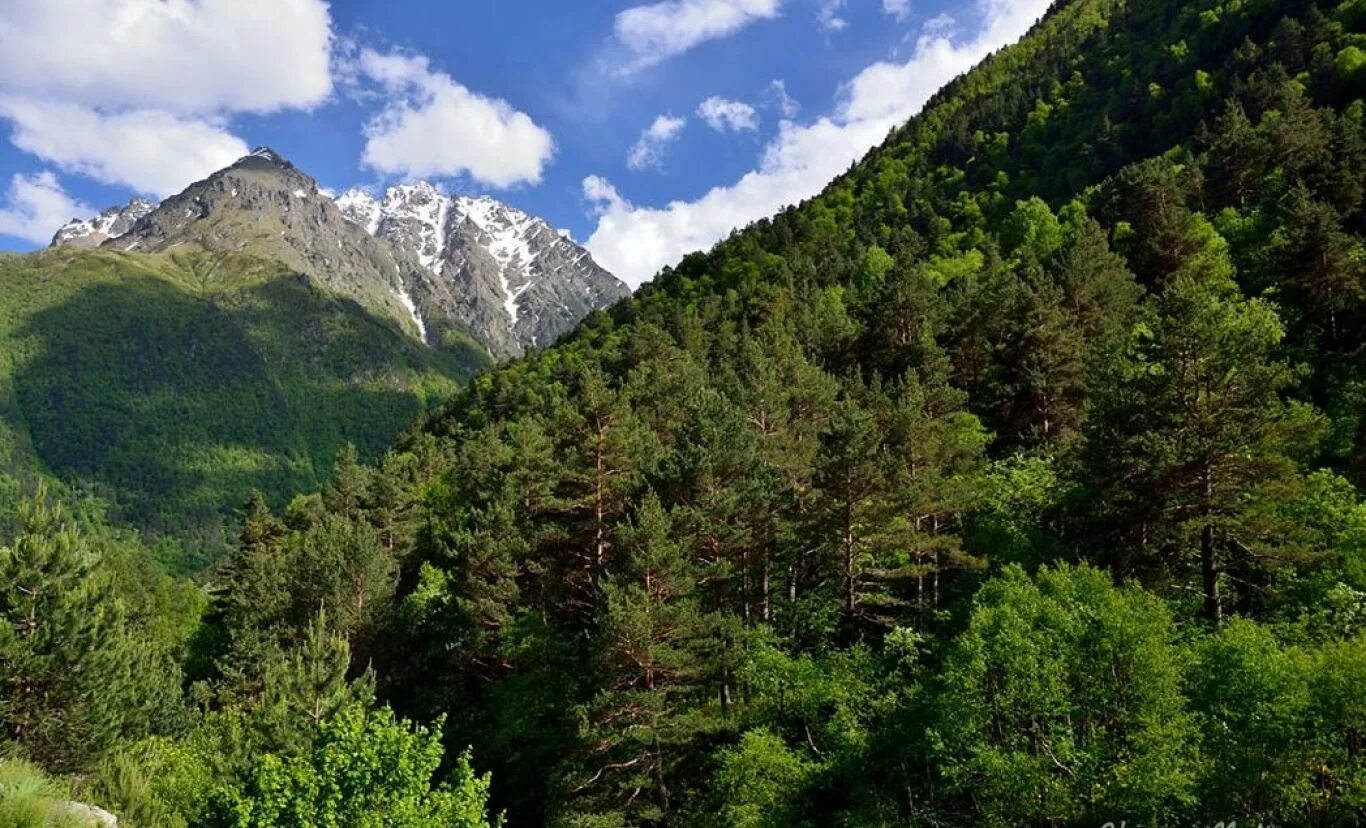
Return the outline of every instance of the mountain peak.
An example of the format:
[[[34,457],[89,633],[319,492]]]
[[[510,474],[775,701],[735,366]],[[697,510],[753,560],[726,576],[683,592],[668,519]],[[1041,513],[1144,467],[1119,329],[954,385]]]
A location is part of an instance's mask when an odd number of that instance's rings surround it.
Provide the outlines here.
[[[260,159],[266,162],[277,165],[287,167],[293,166],[289,161],[269,147],[263,145],[255,148],[247,155],[242,157],[235,163],[239,164],[254,159]]]

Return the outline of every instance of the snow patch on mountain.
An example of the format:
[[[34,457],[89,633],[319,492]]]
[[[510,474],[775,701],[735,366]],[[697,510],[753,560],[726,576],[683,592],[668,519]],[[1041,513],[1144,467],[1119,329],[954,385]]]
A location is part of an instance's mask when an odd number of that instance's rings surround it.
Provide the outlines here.
[[[334,200],[344,217],[366,229],[370,235],[376,235],[382,215],[381,206],[375,198],[363,190],[353,188],[347,190]]]
[[[419,313],[416,305],[410,293],[405,289],[400,289],[395,291],[396,296],[407,310],[417,327],[420,339],[425,343],[427,340],[427,329],[425,324]]]
[[[409,219],[419,227],[415,252],[424,267],[439,274],[441,257],[445,243],[445,224],[451,201],[446,195],[426,181],[392,187],[386,192],[381,210],[382,220]]]
[[[528,348],[549,344],[593,309],[605,307],[629,294],[625,286],[593,261],[590,255],[566,233],[529,214],[486,196],[451,196],[427,181],[394,185],[378,196],[353,188],[335,199],[340,211],[351,222],[416,258],[425,270],[436,278],[451,299],[423,305],[421,313],[441,313],[451,301],[458,317],[468,320],[471,331],[500,355],[516,355]]]
[[[95,247],[110,239],[118,238],[131,230],[138,220],[155,210],[158,205],[136,197],[126,205],[110,207],[93,217],[85,219],[73,219],[55,233],[50,246],[70,245],[84,247]]]
[[[461,197],[456,200],[456,210],[467,218],[487,236],[486,248],[500,266],[499,278],[504,298],[504,307],[509,319],[509,329],[515,328],[520,314],[519,299],[531,286],[535,278],[531,267],[536,257],[531,244],[548,226],[543,222],[521,211],[486,197],[473,198]]]

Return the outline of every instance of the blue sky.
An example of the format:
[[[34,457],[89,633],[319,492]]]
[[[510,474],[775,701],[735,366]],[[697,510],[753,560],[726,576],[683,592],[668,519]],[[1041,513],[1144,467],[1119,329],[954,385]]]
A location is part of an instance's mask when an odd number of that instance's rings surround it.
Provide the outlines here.
[[[135,194],[162,197],[230,162],[250,146],[270,145],[333,191],[355,186],[373,189],[415,178],[433,179],[450,192],[488,193],[569,230],[606,266],[635,286],[688,251],[710,245],[733,229],[813,194],[922,105],[938,87],[1002,45],[1017,39],[1046,10],[1048,0],[605,0],[486,2],[431,0],[8,0],[0,22],[0,176],[0,249],[32,250],[71,216],[125,201]]]

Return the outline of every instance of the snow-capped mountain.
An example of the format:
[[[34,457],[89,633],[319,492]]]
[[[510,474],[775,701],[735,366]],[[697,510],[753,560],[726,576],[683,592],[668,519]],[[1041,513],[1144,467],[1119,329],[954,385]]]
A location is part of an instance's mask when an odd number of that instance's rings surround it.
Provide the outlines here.
[[[99,243],[105,248],[141,253],[198,249],[282,264],[335,296],[351,299],[375,315],[389,318],[427,343],[427,326],[414,309],[413,295],[429,277],[417,262],[351,224],[311,178],[269,148],[262,147],[146,210],[131,226]],[[449,327],[463,327],[455,320],[446,320]],[[60,234],[53,245],[68,243]]]
[[[394,320],[430,346],[459,348],[472,340],[496,358],[509,358],[554,341],[594,309],[606,307],[629,294],[625,285],[595,263],[586,251],[539,219],[489,198],[450,197],[426,183],[392,187],[380,200],[354,189],[333,200],[313,180],[269,148],[261,148],[157,205],[139,200],[84,221],[73,221],[55,235],[52,245],[107,246],[124,251],[153,252],[189,247],[251,256],[283,263],[329,290]]]
[[[96,247],[110,239],[117,238],[128,232],[139,219],[153,211],[157,205],[140,198],[135,198],[125,205],[109,207],[96,216],[88,219],[73,219],[57,231],[50,246]]]
[[[449,196],[427,181],[391,187],[379,199],[359,190],[349,190],[336,200],[346,218],[413,256],[441,282],[450,287],[455,312],[496,355],[509,356],[553,342],[592,310],[609,306],[629,294],[627,287],[595,262],[587,251],[540,219],[488,197]]]

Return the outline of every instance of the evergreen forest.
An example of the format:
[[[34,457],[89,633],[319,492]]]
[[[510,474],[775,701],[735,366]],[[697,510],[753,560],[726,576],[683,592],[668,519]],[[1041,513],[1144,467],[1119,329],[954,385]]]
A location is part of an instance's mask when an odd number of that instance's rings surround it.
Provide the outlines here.
[[[72,800],[100,806],[134,828],[359,826],[766,827],[1363,825],[1366,815],[1366,0],[1060,0],[1029,34],[957,80],[821,194],[685,259],[551,347],[475,376],[380,453],[344,447],[329,481],[279,506],[259,493],[242,499],[239,534],[201,576],[182,576],[86,493],[9,483],[0,526],[0,769],[0,827],[65,824]]]

